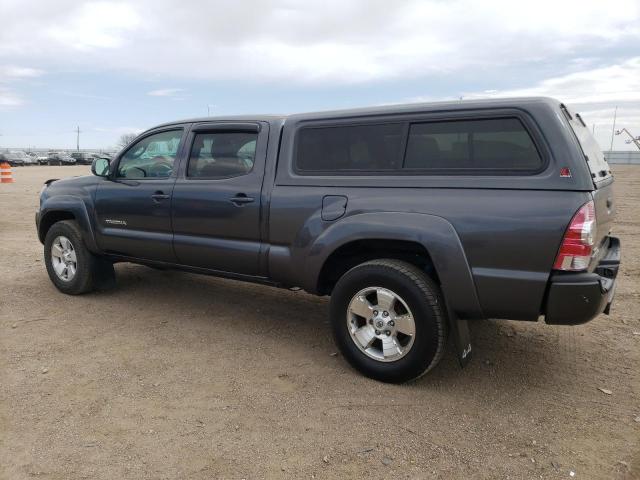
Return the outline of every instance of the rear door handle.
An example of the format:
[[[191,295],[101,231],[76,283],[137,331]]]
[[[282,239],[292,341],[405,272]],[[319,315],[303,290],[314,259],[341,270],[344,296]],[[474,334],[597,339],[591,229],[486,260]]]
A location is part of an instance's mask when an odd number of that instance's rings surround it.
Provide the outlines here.
[[[155,202],[159,202],[170,198],[170,195],[166,194],[165,194],[161,191],[156,191],[155,193],[151,195],[151,197]]]
[[[234,205],[238,206],[242,206],[242,205],[254,202],[254,198],[252,197],[248,197],[246,194],[240,193],[235,196],[230,199],[230,200]]]

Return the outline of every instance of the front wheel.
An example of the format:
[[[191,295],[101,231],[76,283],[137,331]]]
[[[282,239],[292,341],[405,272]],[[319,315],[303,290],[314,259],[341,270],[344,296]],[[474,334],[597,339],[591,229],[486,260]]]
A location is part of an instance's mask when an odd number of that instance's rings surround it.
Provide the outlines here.
[[[333,333],[338,347],[352,366],[366,376],[384,382],[399,383],[418,378],[437,365],[444,353],[447,330],[446,312],[440,290],[424,271],[407,262],[391,259],[382,259],[366,262],[351,269],[339,279],[332,293],[330,310]]]
[[[48,231],[45,239],[44,252],[46,268],[50,279],[61,292],[74,295],[85,293],[95,289],[112,286],[115,280],[115,275],[112,263],[91,253],[86,247],[82,239],[82,233],[75,221],[66,220],[55,223]]]

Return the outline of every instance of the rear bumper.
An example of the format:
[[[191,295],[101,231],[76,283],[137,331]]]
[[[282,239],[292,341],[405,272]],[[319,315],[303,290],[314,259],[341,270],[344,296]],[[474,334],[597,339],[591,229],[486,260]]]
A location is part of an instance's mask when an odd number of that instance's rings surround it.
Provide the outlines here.
[[[602,313],[609,314],[610,307],[614,296],[616,278],[620,263],[620,240],[615,237],[610,237],[606,253],[599,263],[594,272],[566,273],[560,272],[552,274],[545,304],[545,322],[549,324],[572,325],[586,323]]]

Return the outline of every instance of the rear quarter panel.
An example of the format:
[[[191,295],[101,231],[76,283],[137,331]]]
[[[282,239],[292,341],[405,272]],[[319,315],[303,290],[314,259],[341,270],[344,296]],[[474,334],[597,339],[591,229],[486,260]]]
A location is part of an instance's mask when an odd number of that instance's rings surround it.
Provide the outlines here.
[[[569,219],[588,198],[586,193],[553,191],[543,192],[512,190],[470,189],[355,189],[316,187],[276,187],[272,195],[270,231],[272,255],[276,263],[272,264],[271,275],[283,283],[310,286],[318,270],[312,265],[316,240],[336,224],[367,212],[412,212],[440,217],[450,223],[461,241],[474,282],[483,317],[534,320],[538,318],[551,268]],[[348,195],[347,211],[344,217],[334,222],[323,221],[320,216],[323,195]],[[415,237],[432,253],[433,232],[416,230]],[[380,225],[379,238],[394,238],[393,225]],[[340,245],[322,245],[330,251]],[[421,225],[413,224],[408,228],[421,229]],[[447,288],[458,288],[455,284]]]

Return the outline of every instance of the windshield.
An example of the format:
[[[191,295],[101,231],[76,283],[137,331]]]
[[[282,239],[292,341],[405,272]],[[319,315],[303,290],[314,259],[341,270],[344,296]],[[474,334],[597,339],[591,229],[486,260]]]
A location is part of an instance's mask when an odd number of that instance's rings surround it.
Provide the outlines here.
[[[567,108],[563,106],[563,110],[580,144],[592,177],[595,183],[611,177],[611,170],[596,140],[587,127],[580,115],[572,112]]]

